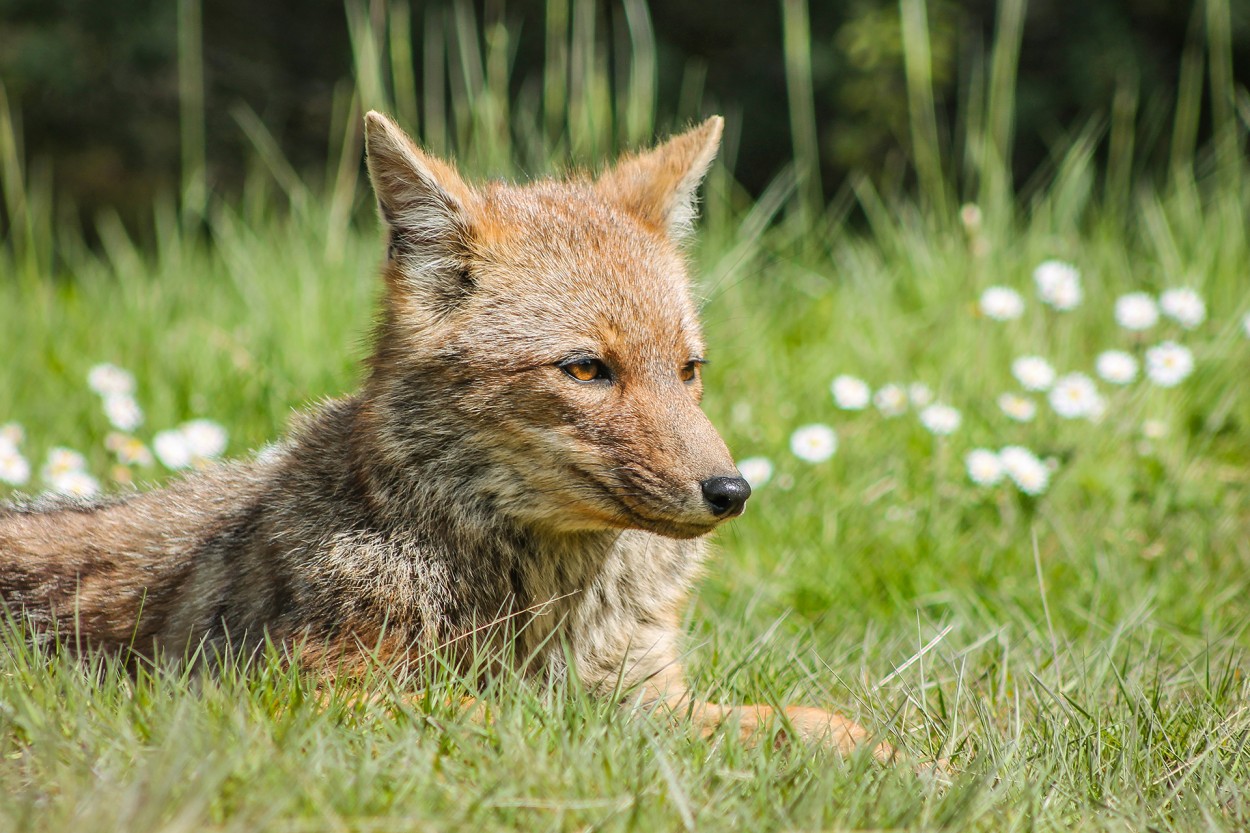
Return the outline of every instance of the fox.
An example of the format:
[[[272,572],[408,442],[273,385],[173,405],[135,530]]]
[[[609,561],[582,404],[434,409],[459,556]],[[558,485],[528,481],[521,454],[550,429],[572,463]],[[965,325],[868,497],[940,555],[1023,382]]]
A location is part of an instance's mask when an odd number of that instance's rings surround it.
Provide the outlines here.
[[[574,680],[594,695],[668,712],[710,736],[726,727],[750,743],[790,735],[849,755],[862,746],[881,761],[893,759],[892,747],[846,717],[809,706],[730,705],[694,699],[683,676],[682,613],[707,557],[707,536],[743,511],[752,490],[701,407],[706,355],[685,247],[695,220],[698,190],[718,150],[724,122],[716,116],[647,150],[625,155],[598,175],[469,184],[452,163],[426,153],[389,117],[372,110],[364,118],[366,164],[386,237],[379,308],[360,390],[297,417],[284,439],[262,455],[215,464],[158,489],[92,500],[42,499],[0,507],[0,607],[33,634],[148,660],[193,649],[285,645],[303,669],[349,675],[374,661],[405,669],[438,651],[465,669],[487,654],[531,680]]]

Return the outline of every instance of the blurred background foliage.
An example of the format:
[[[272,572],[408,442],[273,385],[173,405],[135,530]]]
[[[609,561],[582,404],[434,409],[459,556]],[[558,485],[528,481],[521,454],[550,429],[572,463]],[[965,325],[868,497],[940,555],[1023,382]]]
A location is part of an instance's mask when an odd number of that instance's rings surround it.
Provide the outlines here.
[[[203,161],[208,188],[227,193],[241,189],[255,150],[259,124],[295,171],[321,170],[334,151],[336,99],[352,88],[358,53],[349,23],[354,10],[376,31],[396,28],[395,6],[379,0],[288,0],[261,4],[249,0],[86,0],[0,0],[0,74],[28,165],[51,177],[56,198],[90,218],[107,206],[126,220],[141,216],[159,194],[185,186],[187,118],[203,118]],[[617,54],[638,50],[631,34],[653,32],[656,76],[648,126],[665,131],[708,110],[725,111],[739,126],[731,161],[735,178],[757,196],[796,154],[793,90],[787,90],[786,25],[811,42],[806,58],[820,176],[814,181],[825,197],[834,195],[852,170],[865,173],[885,193],[911,188],[916,164],[911,136],[902,15],[909,7],[925,14],[937,136],[957,134],[977,105],[999,19],[994,0],[932,0],[923,4],[882,0],[801,3],[728,0],[710,3],[597,0],[589,4],[541,0],[411,1],[398,21],[410,33],[411,65],[419,77],[433,71],[432,49],[456,61],[456,25],[468,19],[487,36],[500,32],[507,83],[522,104],[526,85],[540,84],[552,29],[592,26],[610,73],[634,65]],[[1135,173],[1164,169],[1188,44],[1203,52],[1210,33],[1203,0],[1033,0],[1025,9],[1020,47],[1010,168],[1016,183],[1027,182],[1084,123],[1108,124],[1116,101],[1130,109],[1136,135]],[[1238,88],[1250,81],[1250,0],[1230,0],[1224,22]],[[202,68],[201,101],[187,111],[180,90],[180,59]],[[1204,105],[1197,140],[1208,138],[1211,120]],[[416,77],[414,91],[428,90],[429,78]],[[441,83],[455,86],[455,66]]]

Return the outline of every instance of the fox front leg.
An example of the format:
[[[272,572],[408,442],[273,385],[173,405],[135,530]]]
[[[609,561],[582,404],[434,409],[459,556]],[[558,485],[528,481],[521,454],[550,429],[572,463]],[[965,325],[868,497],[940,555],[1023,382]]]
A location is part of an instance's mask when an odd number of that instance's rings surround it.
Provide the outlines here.
[[[848,718],[813,707],[789,706],[781,712],[769,706],[761,705],[730,706],[696,701],[690,707],[691,717],[706,737],[720,730],[722,726],[736,727],[743,742],[755,746],[771,737],[779,744],[795,740],[805,744],[823,746],[836,751],[844,757],[849,757],[859,749],[872,744],[872,736],[867,730]],[[872,746],[872,755],[884,763],[893,762],[897,753],[889,743],[882,742]]]
[[[812,707],[790,706],[781,711],[765,705],[725,705],[694,699],[685,686],[679,669],[671,668],[648,682],[644,696],[651,702],[662,704],[675,717],[688,717],[703,736],[708,737],[725,728],[736,730],[742,742],[748,745],[757,745],[771,738],[778,743],[794,741],[829,748],[846,757],[871,744],[874,739],[870,732],[853,721],[840,715]],[[872,756],[885,763],[893,762],[898,754],[889,743],[881,742],[872,746]]]

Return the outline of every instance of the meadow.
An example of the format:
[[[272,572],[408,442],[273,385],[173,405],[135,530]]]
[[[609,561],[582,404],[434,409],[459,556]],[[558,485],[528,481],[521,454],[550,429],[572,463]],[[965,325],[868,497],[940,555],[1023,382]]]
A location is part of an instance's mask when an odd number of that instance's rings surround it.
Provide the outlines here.
[[[273,655],[205,676],[170,667],[131,674],[109,662],[36,654],[10,625],[0,641],[0,830],[970,830],[1239,830],[1250,826],[1250,285],[1248,98],[1228,85],[1218,36],[1196,46],[1164,126],[1125,102],[1056,140],[1053,165],[1026,184],[1010,181],[1012,71],[1023,4],[1004,0],[999,31],[955,132],[939,125],[924,74],[924,4],[904,2],[914,134],[904,188],[855,179],[826,203],[815,180],[801,36],[789,56],[796,159],[755,202],[734,186],[732,119],[725,161],[712,172],[693,249],[710,349],[705,408],[758,487],[745,515],[716,534],[716,555],[688,614],[688,661],[695,690],[712,700],[818,704],[849,714],[919,760],[949,760],[939,774],[797,747],[747,748],[729,735],[703,739],[654,715],[626,713],[578,693],[498,678],[485,693],[435,665],[416,699],[402,697],[383,671],[360,684],[377,698],[366,706],[353,688],[317,702],[313,683]],[[353,389],[366,351],[383,243],[359,169],[359,113],[370,105],[394,111],[436,152],[454,153],[471,175],[518,175],[594,163],[672,127],[655,119],[653,44],[637,3],[626,67],[610,72],[590,26],[548,36],[549,74],[512,95],[504,34],[452,17],[450,87],[418,90],[410,57],[388,27],[352,14],[357,86],[343,95],[323,176],[292,171],[254,113],[237,114],[258,153],[244,193],[222,198],[205,191],[194,129],[184,139],[189,172],[182,192],[154,205],[150,230],[132,236],[114,216],[98,217],[92,246],[62,221],[37,167],[25,163],[14,113],[0,107],[0,177],[12,226],[0,252],[0,426],[0,495],[155,485],[215,456],[245,457],[280,436],[293,411]],[[498,704],[485,726],[448,706],[469,693]],[[1205,95],[1210,100],[1211,143],[1195,141]],[[802,35],[801,4],[786,3],[788,31]]]

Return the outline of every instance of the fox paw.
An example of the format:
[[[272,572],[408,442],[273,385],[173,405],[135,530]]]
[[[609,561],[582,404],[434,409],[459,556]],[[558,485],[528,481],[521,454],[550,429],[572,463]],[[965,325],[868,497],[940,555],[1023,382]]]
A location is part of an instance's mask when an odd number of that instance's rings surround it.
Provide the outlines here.
[[[847,718],[812,707],[793,706],[785,709],[787,721],[802,742],[827,746],[848,757],[862,747],[871,747],[873,757],[884,763],[894,762],[899,754],[890,744],[883,742],[873,744],[873,736],[868,730]],[[780,743],[788,741],[784,729],[779,738]]]

